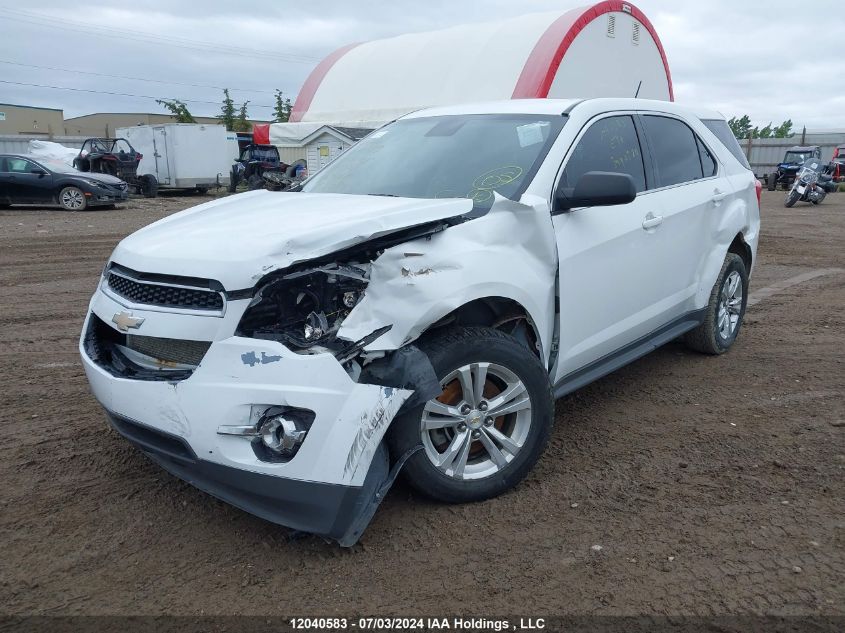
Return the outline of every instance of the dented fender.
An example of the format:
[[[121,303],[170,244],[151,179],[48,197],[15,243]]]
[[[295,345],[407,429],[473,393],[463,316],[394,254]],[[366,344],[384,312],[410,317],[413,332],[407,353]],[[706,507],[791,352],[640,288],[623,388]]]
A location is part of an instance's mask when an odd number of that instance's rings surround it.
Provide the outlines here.
[[[755,209],[750,209],[746,200],[734,199],[728,208],[721,213],[715,216],[719,221],[713,225],[713,232],[712,243],[717,244],[716,248],[711,249],[704,260],[695,299],[695,306],[700,308],[706,306],[711,292],[721,269],[729,248],[737,234],[742,234],[744,240],[751,247],[752,255],[756,255],[759,228],[759,212]],[[753,217],[755,213],[758,217],[756,223]]]
[[[518,202],[496,195],[494,203],[484,216],[467,221],[434,235],[401,244],[386,250],[372,264],[369,284],[361,300],[341,325],[337,336],[355,342],[382,325],[393,325],[390,330],[365,348],[368,352],[397,349],[414,340],[431,325],[454,310],[474,300],[489,297],[501,297],[513,300],[523,306],[533,323],[539,338],[543,360],[548,361],[554,329],[555,278],[557,269],[557,249],[547,201],[536,196],[525,196]]]

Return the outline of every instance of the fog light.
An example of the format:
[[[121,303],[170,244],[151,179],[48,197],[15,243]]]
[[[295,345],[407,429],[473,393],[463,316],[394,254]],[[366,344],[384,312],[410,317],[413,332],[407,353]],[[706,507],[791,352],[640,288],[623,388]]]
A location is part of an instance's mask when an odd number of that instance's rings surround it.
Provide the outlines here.
[[[286,418],[280,414],[269,418],[260,425],[259,432],[263,444],[272,451],[281,455],[292,456],[304,441],[307,431],[299,429],[294,421]]]

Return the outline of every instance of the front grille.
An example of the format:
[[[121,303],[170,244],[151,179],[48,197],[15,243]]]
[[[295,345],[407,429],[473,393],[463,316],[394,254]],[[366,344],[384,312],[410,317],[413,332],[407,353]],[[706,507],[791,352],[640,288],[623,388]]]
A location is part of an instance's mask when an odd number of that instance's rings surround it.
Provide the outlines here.
[[[211,344],[209,342],[153,337],[128,334],[126,338],[126,347],[133,350],[156,359],[175,363],[198,366]]]
[[[92,313],[89,320],[89,325],[83,340],[84,348],[89,358],[113,376],[138,380],[142,380],[178,382],[191,376],[196,366],[200,364],[211,343],[207,342],[129,335],[120,332],[108,325]],[[145,358],[136,354],[142,354]]]
[[[108,274],[108,287],[115,293],[135,303],[185,309],[219,311],[223,309],[224,304],[221,294],[212,290],[156,284],[135,280],[111,271]]]

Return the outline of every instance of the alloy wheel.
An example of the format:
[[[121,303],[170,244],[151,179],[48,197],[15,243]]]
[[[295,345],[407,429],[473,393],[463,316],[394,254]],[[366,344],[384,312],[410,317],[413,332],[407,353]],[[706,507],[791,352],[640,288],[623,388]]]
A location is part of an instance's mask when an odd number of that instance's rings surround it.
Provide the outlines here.
[[[480,479],[491,476],[507,466],[521,450],[528,436],[532,418],[531,401],[526,387],[520,378],[504,366],[492,363],[480,362],[465,365],[451,372],[441,381],[442,393],[424,405],[421,421],[421,439],[427,457],[440,472],[455,479],[464,480]]]
[[[68,209],[79,209],[83,207],[84,203],[84,197],[82,192],[77,189],[69,189],[64,190],[61,195],[61,202],[64,207]]]
[[[739,322],[743,300],[743,283],[740,274],[736,271],[732,271],[725,280],[721,290],[717,316],[717,326],[719,333],[723,340],[729,340],[735,333]]]

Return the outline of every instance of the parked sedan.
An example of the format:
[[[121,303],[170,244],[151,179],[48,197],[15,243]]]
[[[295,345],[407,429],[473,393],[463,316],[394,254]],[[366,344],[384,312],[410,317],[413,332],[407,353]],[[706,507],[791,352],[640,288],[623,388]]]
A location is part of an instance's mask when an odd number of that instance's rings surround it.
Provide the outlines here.
[[[25,155],[3,154],[0,158],[0,207],[7,207],[14,204],[57,204],[66,210],[80,211],[90,207],[108,205],[127,200],[128,196],[128,187],[126,183],[115,177],[103,174],[78,172],[72,167],[57,161],[46,160]]]

